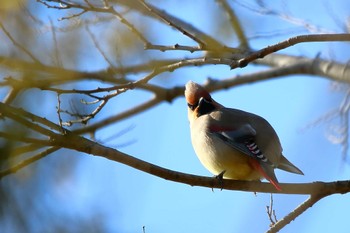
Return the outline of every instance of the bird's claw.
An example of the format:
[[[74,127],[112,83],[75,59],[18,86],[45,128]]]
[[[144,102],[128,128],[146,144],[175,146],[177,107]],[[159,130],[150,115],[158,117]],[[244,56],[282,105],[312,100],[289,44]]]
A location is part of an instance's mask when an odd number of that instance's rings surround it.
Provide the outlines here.
[[[218,180],[221,185],[221,192],[223,188],[223,179],[224,181],[223,176],[226,171],[227,170],[223,170],[223,171],[214,177]]]

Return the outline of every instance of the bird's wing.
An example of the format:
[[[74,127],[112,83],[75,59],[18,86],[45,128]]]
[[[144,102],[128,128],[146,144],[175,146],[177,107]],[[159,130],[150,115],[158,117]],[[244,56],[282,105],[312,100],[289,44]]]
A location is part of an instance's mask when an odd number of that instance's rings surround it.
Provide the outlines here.
[[[254,129],[250,124],[245,124],[238,129],[230,130],[232,129],[227,130],[219,129],[221,130],[212,131],[213,134],[224,142],[231,147],[245,154],[251,158],[251,165],[257,170],[268,180],[279,190],[280,190],[277,179],[274,173],[274,166],[263,153],[255,142],[256,131]]]
[[[254,129],[250,124],[246,124],[237,129],[231,130],[232,129],[226,130],[220,130],[212,132],[214,135],[218,137],[227,144],[237,150],[253,158],[263,162],[268,163],[272,165],[270,161],[263,155],[263,153],[255,142],[256,131]]]

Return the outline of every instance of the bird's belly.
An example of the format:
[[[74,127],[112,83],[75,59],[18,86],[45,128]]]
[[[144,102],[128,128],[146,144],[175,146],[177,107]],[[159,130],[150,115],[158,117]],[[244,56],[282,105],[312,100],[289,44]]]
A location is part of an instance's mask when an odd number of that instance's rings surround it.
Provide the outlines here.
[[[222,142],[219,138],[213,137],[204,134],[199,136],[204,137],[204,140],[192,140],[193,145],[197,156],[205,168],[209,170],[212,174],[217,175],[225,171],[223,177],[227,179],[244,180],[258,180],[262,177],[260,173],[254,169],[250,161],[252,159],[248,156]],[[199,142],[205,142],[203,143],[197,143]]]

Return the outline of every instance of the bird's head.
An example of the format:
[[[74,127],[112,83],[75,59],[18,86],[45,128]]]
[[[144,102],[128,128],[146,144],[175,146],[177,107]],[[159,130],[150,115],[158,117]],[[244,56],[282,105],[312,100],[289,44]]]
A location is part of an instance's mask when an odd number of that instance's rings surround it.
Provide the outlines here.
[[[215,110],[219,109],[222,106],[213,100],[211,96],[208,91],[198,84],[192,81],[190,81],[186,84],[185,95],[188,107],[188,116],[190,121],[192,120],[190,119],[195,119],[203,115],[208,114]]]

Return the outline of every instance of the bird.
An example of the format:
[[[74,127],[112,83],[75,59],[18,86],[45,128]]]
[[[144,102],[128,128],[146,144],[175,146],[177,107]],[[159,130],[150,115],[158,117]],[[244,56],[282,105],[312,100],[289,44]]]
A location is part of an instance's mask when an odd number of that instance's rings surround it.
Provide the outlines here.
[[[200,85],[192,81],[188,81],[185,87],[185,96],[188,108],[188,117],[190,125],[191,140],[194,150],[202,165],[214,175],[226,179],[253,181],[260,180],[264,178],[270,182],[277,190],[282,191],[281,187],[276,177],[274,170],[276,168],[289,172],[302,175],[305,175],[301,170],[290,162],[282,153],[282,147],[278,135],[268,121],[258,115],[237,109],[231,108],[227,108],[215,101],[207,90]]]

